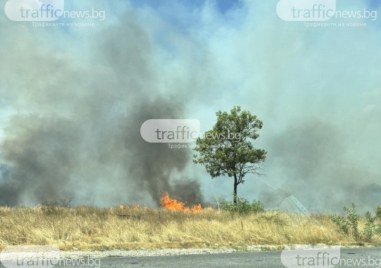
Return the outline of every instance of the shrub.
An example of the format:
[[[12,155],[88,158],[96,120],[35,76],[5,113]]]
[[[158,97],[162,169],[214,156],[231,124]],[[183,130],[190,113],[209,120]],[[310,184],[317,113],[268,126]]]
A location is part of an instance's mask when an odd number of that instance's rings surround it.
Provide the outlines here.
[[[369,212],[368,212],[365,214],[366,222],[364,229],[364,236],[367,241],[371,241],[374,235],[376,228],[375,222],[376,220],[376,216],[374,216]]]
[[[254,200],[251,204],[248,200],[247,200],[243,198],[237,198],[237,202],[236,204],[232,202],[224,202],[221,207],[224,210],[235,213],[244,214],[253,213],[264,212],[265,210],[263,204],[259,201]]]
[[[359,218],[360,218],[357,212],[355,205],[353,204],[349,207],[344,207],[345,216],[341,216],[335,215],[331,216],[332,221],[338,226],[340,230],[346,234],[350,234],[357,240],[362,238],[367,241],[372,241],[375,235],[381,236],[381,206],[377,207],[375,215],[370,212],[366,212],[365,217],[365,222],[364,229],[360,233],[358,226]]]
[[[381,222],[381,206],[378,206],[376,210],[376,216]]]
[[[334,223],[336,223],[340,230],[344,232],[346,234],[351,234],[357,241],[360,237],[360,236],[358,228],[359,215],[358,214],[354,203],[352,203],[350,207],[344,207],[344,209],[345,215],[343,216],[333,215],[331,218]]]
[[[332,215],[331,218],[331,219],[339,228],[343,233],[348,234],[349,234],[349,224],[345,217],[336,215]]]
[[[348,221],[350,225],[351,232],[355,239],[359,239],[359,235],[358,226],[359,216],[358,214],[354,203],[352,203],[350,207],[344,207],[344,211],[346,212],[346,216]]]

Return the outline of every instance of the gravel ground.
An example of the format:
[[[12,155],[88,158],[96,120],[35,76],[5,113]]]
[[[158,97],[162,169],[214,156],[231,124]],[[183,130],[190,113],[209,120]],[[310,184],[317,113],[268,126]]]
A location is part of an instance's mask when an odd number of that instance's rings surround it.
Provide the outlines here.
[[[98,251],[61,251],[60,256],[64,258],[80,258],[87,257],[96,258],[119,257],[138,257],[161,256],[170,256],[193,255],[220,254],[238,252],[243,251],[238,249],[228,248],[213,249],[207,248],[202,249],[157,249],[143,250],[145,249],[137,250],[120,250]],[[280,246],[266,245],[262,245],[260,246],[255,245],[247,247],[246,251],[250,252],[271,251],[280,251],[284,248]],[[297,248],[316,247],[326,247],[322,244],[315,245],[294,245],[288,246],[295,249]],[[373,248],[373,246],[347,246],[344,248]]]
[[[239,250],[227,248],[223,249],[167,249],[145,250],[121,250],[99,251],[64,251],[60,252],[61,257],[72,258],[79,258],[87,256],[91,256],[93,258],[120,257],[129,257],[166,256],[192,255],[209,254],[216,254],[237,252]]]

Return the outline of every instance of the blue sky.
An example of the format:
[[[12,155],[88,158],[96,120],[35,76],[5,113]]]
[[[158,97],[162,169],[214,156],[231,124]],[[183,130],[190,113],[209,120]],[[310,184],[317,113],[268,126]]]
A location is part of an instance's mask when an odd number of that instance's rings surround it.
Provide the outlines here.
[[[370,7],[375,8],[380,6],[381,5],[381,1],[377,0],[369,0],[369,3]]]

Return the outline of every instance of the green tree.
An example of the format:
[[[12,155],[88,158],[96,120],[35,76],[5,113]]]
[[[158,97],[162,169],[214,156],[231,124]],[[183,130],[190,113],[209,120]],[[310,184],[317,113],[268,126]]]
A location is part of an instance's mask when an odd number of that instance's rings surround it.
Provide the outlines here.
[[[234,178],[234,185],[233,202],[237,204],[237,195],[238,185],[245,182],[245,176],[250,173],[256,174],[260,163],[264,161],[266,157],[266,151],[261,149],[254,148],[253,141],[259,137],[258,130],[262,128],[263,123],[254,115],[247,111],[242,111],[240,107],[236,105],[229,113],[220,111],[216,113],[217,117],[217,121],[213,128],[205,133],[203,137],[198,138],[196,141],[195,153],[193,159],[195,163],[205,166],[206,170],[213,178],[221,176],[226,176]]]

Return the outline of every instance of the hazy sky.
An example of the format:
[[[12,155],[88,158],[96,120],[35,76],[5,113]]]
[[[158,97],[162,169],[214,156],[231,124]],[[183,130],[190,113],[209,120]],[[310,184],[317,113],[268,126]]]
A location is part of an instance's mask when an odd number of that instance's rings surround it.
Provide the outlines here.
[[[268,159],[264,165],[261,177],[249,176],[246,183],[239,188],[239,193],[250,200],[261,199],[269,206],[278,206],[283,194],[281,189],[295,196],[309,210],[335,211],[354,200],[362,208],[371,208],[381,203],[380,140],[381,118],[381,19],[332,19],[329,25],[315,25],[281,20],[276,13],[277,0],[229,1],[168,1],[145,0],[125,1],[67,1],[64,9],[105,11],[106,20],[86,19],[60,19],[59,22],[89,23],[93,25],[57,25],[42,27],[31,22],[13,22],[0,11],[0,124],[2,176],[0,180],[0,193],[7,193],[18,198],[0,198],[1,203],[30,204],[61,197],[68,193],[76,204],[87,202],[98,205],[109,205],[122,202],[139,202],[150,205],[157,203],[156,188],[159,196],[168,186],[168,191],[177,192],[172,181],[198,181],[204,200],[211,202],[221,198],[231,198],[232,182],[229,178],[210,179],[203,168],[194,166],[188,152],[154,147],[143,143],[135,133],[143,122],[153,116],[200,119],[204,131],[214,124],[216,110],[229,110],[235,105],[239,105],[257,115],[265,123],[256,146],[268,150]],[[381,11],[379,0],[337,0],[337,10]],[[180,195],[187,192],[183,184]],[[147,174],[138,169],[151,169]],[[353,22],[362,26],[345,25]],[[158,174],[158,178],[146,178]]]

